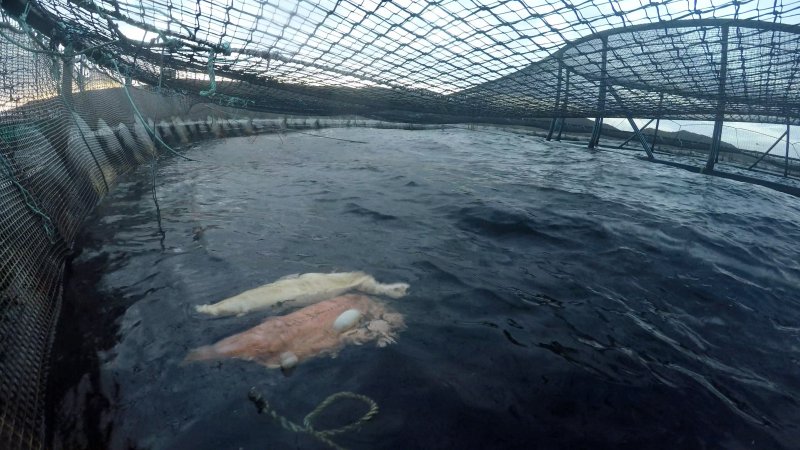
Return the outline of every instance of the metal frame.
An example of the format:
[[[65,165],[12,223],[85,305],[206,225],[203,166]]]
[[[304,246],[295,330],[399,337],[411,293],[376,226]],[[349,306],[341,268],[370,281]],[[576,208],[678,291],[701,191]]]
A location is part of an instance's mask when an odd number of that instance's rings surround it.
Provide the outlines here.
[[[712,135],[712,141],[707,162],[704,170],[713,171],[715,163],[718,161],[724,117],[726,100],[725,95],[727,76],[728,45],[729,25],[722,26],[721,46],[722,44],[720,65],[716,115],[714,129]]]
[[[624,104],[614,88],[609,85],[609,91],[616,101],[625,109],[626,113],[626,117],[630,125],[634,131],[634,136],[639,140],[640,144],[645,151],[649,160],[654,160],[654,156],[652,150],[647,142],[647,141],[636,124],[627,108],[625,108]]]
[[[560,117],[558,123],[558,131],[557,135],[556,140],[560,141],[562,137],[562,134],[564,126],[567,104],[568,104],[570,87],[570,71],[566,70],[565,76],[565,80],[564,97],[561,106],[561,112]]]
[[[654,132],[653,139],[651,146],[653,151],[655,151],[656,144],[657,140],[661,117],[661,111],[663,103],[664,94],[662,91],[659,96],[659,104],[657,109],[658,113],[656,119],[656,124]]]
[[[755,166],[760,162],[780,143],[787,134],[789,126],[787,124],[787,131],[781,134],[773,144],[750,166],[749,165],[748,170],[754,170]],[[788,138],[787,141],[788,143]]]
[[[596,148],[599,144],[600,135],[601,135],[605,109],[607,86],[607,77],[608,79],[607,68],[608,38],[604,35],[602,38],[602,57],[600,70],[601,74],[599,90],[598,107],[598,117],[596,117],[592,133],[588,147],[592,149]]]
[[[626,145],[632,140],[637,137],[635,132],[629,137],[621,144],[616,148],[622,148]],[[642,128],[642,130],[646,129],[655,119],[650,119]]]
[[[546,140],[550,141],[554,132],[555,126],[556,128],[556,123],[559,119],[558,115],[560,103],[561,89],[563,68],[563,64],[559,59],[559,67],[557,83],[557,87],[556,98],[554,106],[553,115],[548,133]]]
[[[784,177],[788,177],[789,169],[789,159],[790,137],[790,128],[789,119],[787,116],[786,135],[785,160],[785,166]]]

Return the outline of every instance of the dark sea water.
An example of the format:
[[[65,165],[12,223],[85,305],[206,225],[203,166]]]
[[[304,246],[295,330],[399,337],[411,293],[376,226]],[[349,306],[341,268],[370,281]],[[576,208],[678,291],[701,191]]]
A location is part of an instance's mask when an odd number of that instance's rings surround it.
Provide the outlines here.
[[[764,188],[640,161],[627,154],[586,149],[510,133],[460,130],[422,131],[343,129],[318,133],[366,143],[345,142],[299,134],[237,138],[202,144],[187,154],[199,162],[169,159],[158,170],[158,192],[165,234],[161,247],[147,167],[129,176],[99,208],[82,233],[65,290],[65,307],[52,367],[56,447],[131,449],[326,449],[310,436],[286,431],[267,416],[258,414],[246,394],[255,386],[278,412],[297,423],[327,396],[343,390],[367,395],[379,404],[380,414],[359,429],[333,438],[341,447],[359,449],[507,448],[578,449],[793,449],[800,445],[800,199]],[[393,346],[348,346],[335,359],[324,357],[301,364],[289,375],[242,360],[180,364],[188,351],[261,323],[265,313],[212,320],[196,314],[193,305],[211,303],[292,273],[364,270],[384,282],[410,282],[410,295],[391,304],[405,316],[408,327]],[[360,403],[341,402],[320,420],[318,428],[334,428],[364,413]]]

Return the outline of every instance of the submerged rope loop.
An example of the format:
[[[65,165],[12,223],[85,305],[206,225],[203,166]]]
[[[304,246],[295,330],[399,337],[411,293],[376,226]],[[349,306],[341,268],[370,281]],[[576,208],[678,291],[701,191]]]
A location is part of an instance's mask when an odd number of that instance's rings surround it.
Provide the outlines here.
[[[274,409],[270,408],[268,403],[256,389],[252,388],[247,396],[255,405],[259,414],[266,412],[286,430],[298,433],[307,433],[320,441],[337,450],[345,450],[328,437],[354,430],[370,420],[379,413],[379,407],[375,401],[364,395],[346,391],[339,392],[331,395],[321,402],[317,407],[304,417],[302,426],[278,414]],[[338,400],[348,398],[361,401],[369,407],[368,411],[360,418],[351,423],[335,429],[321,430],[314,429],[313,420],[332,404]]]

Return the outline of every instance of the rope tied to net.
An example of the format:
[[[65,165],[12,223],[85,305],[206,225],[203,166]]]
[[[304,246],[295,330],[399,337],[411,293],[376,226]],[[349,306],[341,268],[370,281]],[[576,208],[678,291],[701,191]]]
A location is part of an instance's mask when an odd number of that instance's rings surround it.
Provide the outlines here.
[[[14,171],[4,155],[0,152],[0,164],[7,179],[17,188],[21,195],[25,204],[30,211],[41,219],[46,236],[51,244],[55,244],[57,240],[56,235],[55,227],[53,222],[49,215],[42,210],[35,198],[17,179],[14,175]]]
[[[345,449],[332,441],[330,437],[353,430],[370,420],[380,411],[376,402],[367,396],[347,391],[339,392],[331,395],[324,400],[313,410],[304,417],[302,426],[278,414],[255,388],[251,388],[248,394],[249,401],[253,402],[259,414],[267,413],[285,429],[297,433],[305,433],[310,435],[334,449],[339,450]],[[369,407],[368,411],[360,418],[351,423],[335,429],[319,430],[314,427],[313,422],[322,412],[335,402],[347,398],[361,401]]]
[[[212,48],[209,52],[209,56],[207,65],[208,75],[210,83],[208,90],[200,90],[199,95],[211,99],[215,99],[222,105],[243,108],[256,103],[254,101],[224,94],[217,93],[217,87],[215,71],[216,51]],[[220,45],[223,55],[230,55],[232,51],[230,43],[224,43]]]
[[[216,93],[217,86],[215,78],[215,74],[214,65],[216,58],[216,54],[214,50],[209,50],[209,56],[207,65],[208,69],[208,74],[210,81],[210,85],[208,90],[203,90],[199,92],[199,95],[206,97],[213,97]]]
[[[160,144],[174,155],[189,161],[196,161],[196,160],[179,153],[163,141],[159,135],[150,126],[137,107],[130,93],[127,83],[122,83],[123,90],[133,110],[135,115],[140,121],[147,132],[157,140]],[[111,62],[114,66],[119,76],[122,78],[122,73],[115,58],[111,58]]]

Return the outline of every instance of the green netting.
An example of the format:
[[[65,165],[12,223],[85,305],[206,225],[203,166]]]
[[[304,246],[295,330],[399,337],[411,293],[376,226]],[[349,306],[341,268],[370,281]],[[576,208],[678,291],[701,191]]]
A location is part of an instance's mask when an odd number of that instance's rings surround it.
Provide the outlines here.
[[[790,175],[798,166],[780,153],[757,160],[766,145],[754,138],[741,145],[722,120],[800,125],[797,73],[800,68],[800,4],[780,1],[518,0],[378,1],[278,1],[274,0],[174,1],[3,0],[0,18],[0,344],[0,448],[44,448],[44,415],[48,352],[58,311],[64,264],[82,220],[126,172],[200,139],[332,126],[386,126],[419,127],[421,123],[484,122],[532,126],[555,137],[594,142],[599,131],[622,142],[629,134],[586,117],[717,121],[724,143],[717,142],[716,158],[733,158]],[[642,140],[663,151],[715,153],[710,133],[663,132],[658,136],[652,127],[644,130]]]

